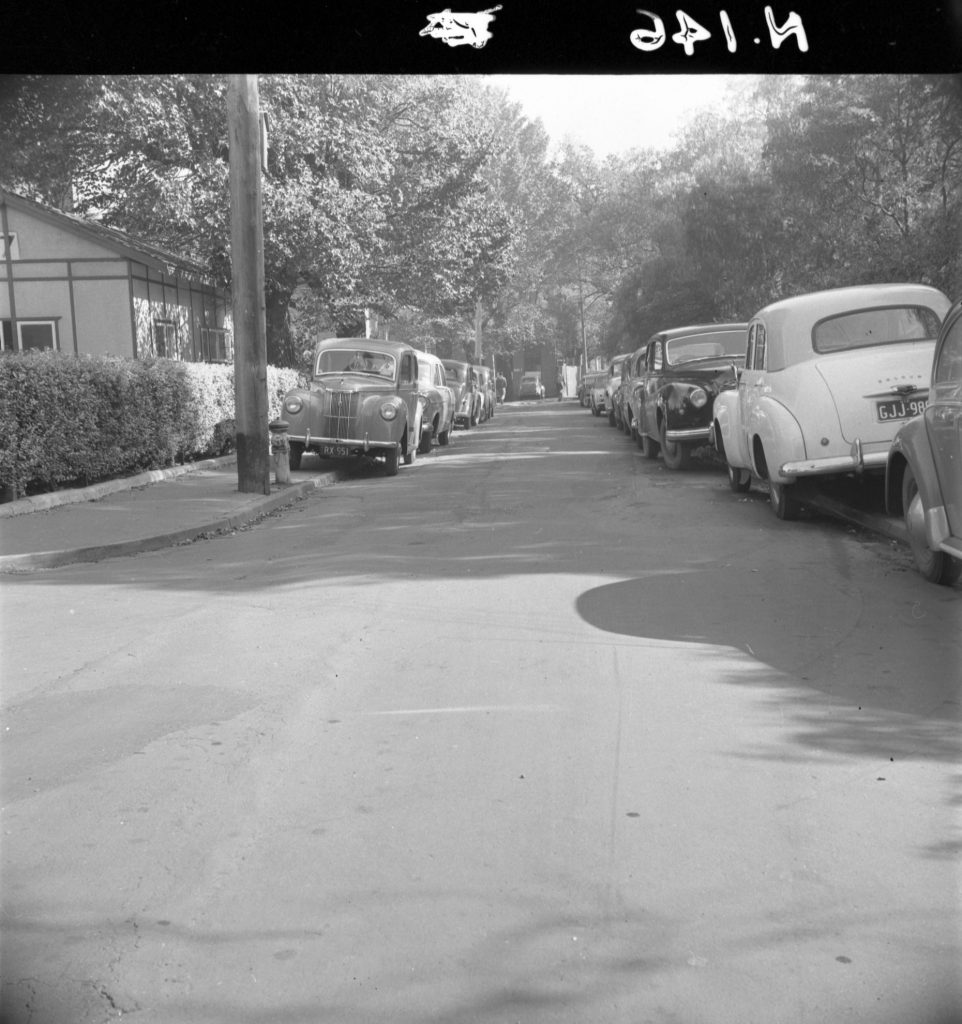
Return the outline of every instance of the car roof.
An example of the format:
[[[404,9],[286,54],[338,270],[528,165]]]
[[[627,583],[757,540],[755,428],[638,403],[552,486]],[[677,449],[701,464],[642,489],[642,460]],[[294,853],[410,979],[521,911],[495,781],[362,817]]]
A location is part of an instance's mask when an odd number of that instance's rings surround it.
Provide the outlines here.
[[[790,364],[816,357],[811,341],[811,329],[817,321],[850,311],[894,305],[918,305],[930,308],[943,320],[951,304],[949,300],[940,290],[930,286],[911,283],[849,286],[787,297],[762,308],[752,319],[765,323],[769,369],[781,369]]]
[[[366,351],[375,352],[394,355],[401,351],[414,350],[406,343],[354,337],[334,337],[320,340],[317,344],[317,348],[332,348],[342,345],[354,348],[361,348]]]
[[[649,342],[658,338],[666,340],[671,340],[676,338],[707,333],[721,333],[729,331],[735,332],[740,331],[747,332],[749,324],[745,322],[720,322],[686,326],[658,331],[649,338]],[[642,347],[647,347],[647,341]]]

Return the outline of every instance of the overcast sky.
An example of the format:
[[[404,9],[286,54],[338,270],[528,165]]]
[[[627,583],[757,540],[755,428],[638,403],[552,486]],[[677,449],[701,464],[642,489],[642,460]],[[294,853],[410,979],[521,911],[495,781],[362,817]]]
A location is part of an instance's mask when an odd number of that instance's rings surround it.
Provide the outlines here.
[[[506,89],[512,98],[520,103],[530,118],[540,118],[553,141],[559,144],[566,135],[592,148],[599,157],[643,147],[661,148],[670,144],[673,135],[697,110],[723,106],[730,76],[714,75],[495,75],[486,77],[490,82]]]

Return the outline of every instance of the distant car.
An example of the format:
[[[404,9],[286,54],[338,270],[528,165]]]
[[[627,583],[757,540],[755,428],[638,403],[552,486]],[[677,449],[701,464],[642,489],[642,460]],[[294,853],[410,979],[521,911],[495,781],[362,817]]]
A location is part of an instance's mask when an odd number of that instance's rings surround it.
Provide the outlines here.
[[[496,396],[496,390],[494,374],[491,368],[477,363],[474,367],[477,375],[483,399],[483,405],[482,420],[493,418],[495,414]]]
[[[449,386],[455,391],[455,424],[467,428],[475,426],[480,422],[483,404],[483,398],[476,374],[470,364],[456,360],[444,359],[442,361]]]
[[[605,402],[609,425],[614,426],[619,425],[617,409],[618,390],[621,386],[622,368],[623,362],[629,358],[629,354],[622,354],[614,357],[609,363],[607,369],[608,381],[606,387],[606,397]]]
[[[737,368],[744,363],[748,323],[720,323],[676,328],[659,332],[651,337],[636,359],[641,365],[633,375],[628,400],[636,440],[646,457],[655,458],[661,450],[666,467],[673,469],[687,468],[694,449],[709,444],[714,399],[717,394],[735,383]]]
[[[941,290],[917,284],[877,284],[834,289],[785,299],[763,308],[749,323],[745,364],[734,388],[719,393],[714,402],[713,442],[727,462],[732,490],[747,491],[753,474],[768,482],[771,504],[779,519],[795,518],[802,504],[793,488],[799,480],[819,476],[884,471],[892,441],[902,422],[924,411],[935,340],[950,303]]]
[[[886,471],[886,506],[891,514],[904,516],[909,542],[919,571],[929,581],[946,585],[954,584],[962,574],[962,302],[957,302],[945,318],[935,349],[927,404],[922,414],[899,427],[888,456]]]
[[[421,436],[419,451],[426,454],[435,442],[441,446],[445,446],[449,444],[454,422],[455,407],[454,390],[447,385],[445,370],[441,360],[432,354],[418,351],[418,390],[423,403],[422,417],[424,426]]]
[[[519,384],[519,398],[523,399],[528,398],[532,398],[543,400],[545,396],[545,389],[539,374],[525,373],[522,377]]]
[[[431,422],[424,419],[424,401],[419,388],[419,353],[405,344],[360,338],[336,338],[320,341],[315,348],[310,387],[291,389],[283,399],[283,416],[289,424],[290,467],[297,470],[305,451],[313,451],[325,458],[354,459],[364,456],[382,459],[388,475],[397,475],[400,456],[406,464],[414,463],[424,430],[431,432]]]
[[[632,353],[624,361],[621,368],[622,382],[616,398],[618,409],[616,413],[616,419],[620,424],[623,431],[637,441],[637,413],[632,403],[632,395],[643,379],[645,370],[645,360],[646,346],[641,346]]]
[[[603,370],[589,372],[586,378],[586,389],[588,400],[588,406],[594,416],[599,416],[605,411],[607,372]]]

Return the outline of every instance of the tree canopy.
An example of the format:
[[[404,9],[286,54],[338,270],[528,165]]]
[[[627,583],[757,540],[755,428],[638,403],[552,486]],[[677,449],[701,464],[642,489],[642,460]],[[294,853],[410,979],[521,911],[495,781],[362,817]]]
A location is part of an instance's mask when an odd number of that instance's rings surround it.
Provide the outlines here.
[[[318,331],[362,331],[365,313],[376,315],[383,329],[459,354],[472,342],[476,312],[481,311],[487,352],[546,344],[570,360],[633,350],[654,331],[697,321],[749,318],[761,305],[783,295],[858,282],[910,279],[934,284],[956,298],[962,290],[962,92],[955,77],[890,75],[743,78],[733,90],[727,117],[699,115],[662,151],[640,148],[604,160],[569,141],[553,148],[542,126],[483,77],[266,75],[259,78],[261,104],[269,119],[269,159],[264,181],[264,226],[269,358],[288,365]],[[3,79],[0,94],[0,181],[13,190],[199,258],[225,286],[230,283],[226,78],[212,75],[104,76],[28,76]]]

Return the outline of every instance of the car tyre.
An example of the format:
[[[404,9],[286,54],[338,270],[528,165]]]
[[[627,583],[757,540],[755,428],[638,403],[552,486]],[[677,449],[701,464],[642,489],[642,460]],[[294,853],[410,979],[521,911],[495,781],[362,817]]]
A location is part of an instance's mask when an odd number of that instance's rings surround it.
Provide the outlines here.
[[[666,437],[666,420],[663,418],[659,426],[660,444],[665,465],[669,468],[675,470],[687,469],[691,460],[691,451],[687,446],[681,443],[668,441]]]
[[[615,416],[613,410],[608,411],[608,422],[611,427],[616,427],[616,421]]]
[[[962,563],[946,553],[929,549],[925,534],[924,512],[916,478],[911,467],[907,465],[902,479],[902,506],[909,543],[917,569],[924,579],[933,583],[949,586],[955,583],[962,574]]]
[[[385,472],[388,477],[398,475],[399,461],[399,449],[394,448],[386,450],[384,460]]]
[[[750,470],[738,467],[734,467],[729,464],[727,467],[730,490],[736,493],[745,493],[750,491],[752,475]]]
[[[292,470],[297,470],[300,468],[302,457],[304,453],[305,447],[303,443],[293,441],[289,443],[289,456],[288,454],[289,468]]]
[[[429,427],[427,430],[422,430],[419,442],[417,448],[418,454],[428,454],[431,450],[433,442],[433,429]]]
[[[793,486],[774,482],[769,479],[769,500],[778,519],[787,521],[797,519],[800,511],[800,504],[791,491]]]
[[[441,446],[448,446],[450,442],[450,427],[449,429],[439,432],[438,437],[438,444]]]

